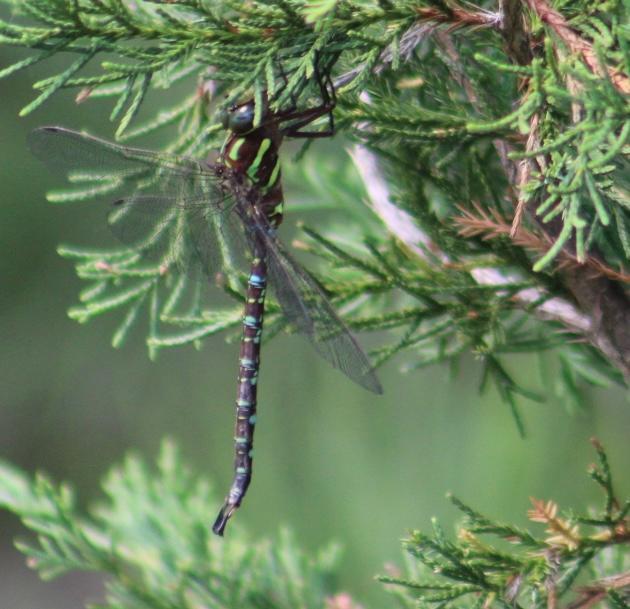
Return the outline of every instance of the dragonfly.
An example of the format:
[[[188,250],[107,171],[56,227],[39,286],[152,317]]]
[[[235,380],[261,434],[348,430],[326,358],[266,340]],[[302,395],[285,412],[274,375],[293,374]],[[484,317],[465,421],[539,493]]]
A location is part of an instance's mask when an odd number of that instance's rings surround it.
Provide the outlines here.
[[[54,169],[66,172],[70,181],[104,184],[112,191],[124,193],[111,204],[107,219],[110,229],[118,239],[150,257],[159,259],[164,268],[192,274],[201,269],[203,277],[212,278],[222,270],[222,265],[244,256],[250,267],[244,298],[237,384],[233,481],[212,528],[215,534],[222,536],[228,521],[242,503],[252,478],[253,443],[257,409],[257,393],[266,292],[268,281],[287,321],[300,333],[306,336],[320,355],[365,389],[380,395],[382,388],[366,355],[317,282],[290,254],[277,236],[277,229],[282,222],[284,200],[281,178],[279,151],[283,138],[313,138],[330,136],[334,128],[332,116],[334,101],[326,94],[320,105],[300,110],[271,111],[265,96],[261,112],[253,99],[230,107],[223,113],[222,122],[227,134],[218,159],[202,161],[192,158],[119,145],[87,134],[56,126],[41,127],[30,133],[29,144],[34,155]],[[328,130],[308,129],[313,122],[328,115]]]

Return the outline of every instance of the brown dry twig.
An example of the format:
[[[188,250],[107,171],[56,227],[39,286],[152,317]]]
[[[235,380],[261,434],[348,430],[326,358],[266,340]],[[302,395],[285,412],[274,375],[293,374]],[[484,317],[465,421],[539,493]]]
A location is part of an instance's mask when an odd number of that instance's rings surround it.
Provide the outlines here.
[[[462,215],[453,219],[459,227],[458,233],[466,238],[479,236],[485,240],[507,237],[511,237],[514,244],[541,255],[547,252],[553,244],[552,239],[547,235],[538,235],[525,229],[521,226],[514,236],[511,236],[512,226],[497,209],[485,210],[479,204],[474,204],[472,211],[459,206]],[[558,268],[565,269],[581,270],[587,268],[592,271],[593,277],[602,276],[615,281],[630,283],[630,274],[625,273],[611,268],[592,256],[587,256],[583,262],[579,261],[576,256],[564,249],[558,255]]]
[[[630,79],[617,68],[601,65],[591,43],[580,37],[570,26],[561,14],[548,5],[547,0],[526,0],[527,5],[537,14],[542,21],[550,27],[572,53],[580,54],[593,73],[600,75],[607,73],[615,87],[620,91],[626,94],[630,93]]]
[[[529,499],[534,507],[526,514],[531,521],[542,523],[547,525],[547,531],[551,536],[544,541],[551,546],[558,547],[564,547],[569,550],[576,550],[581,541],[578,525],[573,525],[568,521],[562,518],[557,515],[558,505],[554,502],[550,500],[546,502],[542,500],[538,500],[533,497]]]
[[[517,204],[510,232],[510,237],[514,240],[520,228],[527,201],[525,194],[525,186],[529,181],[531,176],[533,159],[525,158],[519,162],[517,177],[516,189],[518,193]],[[526,152],[530,152],[540,147],[539,124],[539,114],[537,113],[530,118],[530,130],[526,144]],[[539,169],[543,172],[546,167],[546,161],[544,155],[537,155],[535,160],[538,164]]]
[[[450,30],[466,26],[481,27],[495,27],[500,21],[500,14],[494,12],[481,10],[475,11],[470,11],[457,6],[452,6],[449,13],[442,11],[435,7],[422,7],[417,10],[420,19],[442,24],[450,24]]]

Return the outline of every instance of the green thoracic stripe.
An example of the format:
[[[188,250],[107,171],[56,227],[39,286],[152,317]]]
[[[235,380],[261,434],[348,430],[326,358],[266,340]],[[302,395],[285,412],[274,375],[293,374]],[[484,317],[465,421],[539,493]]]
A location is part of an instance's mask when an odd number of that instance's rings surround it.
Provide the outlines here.
[[[268,186],[271,187],[274,185],[278,178],[280,171],[280,163],[279,159],[276,159],[276,162],[271,174],[270,177],[269,181]]]
[[[263,159],[265,154],[272,144],[271,140],[268,138],[264,138],[260,144],[255,158],[247,170],[247,174],[251,177],[255,177],[257,171]]]
[[[233,142],[228,154],[230,160],[234,161],[238,161],[238,153],[240,148],[243,144],[246,138],[239,138]]]

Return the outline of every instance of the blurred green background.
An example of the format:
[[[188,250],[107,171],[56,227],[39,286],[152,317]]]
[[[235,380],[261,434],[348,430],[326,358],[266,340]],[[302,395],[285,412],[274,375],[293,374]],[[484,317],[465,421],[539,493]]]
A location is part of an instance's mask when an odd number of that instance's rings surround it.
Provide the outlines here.
[[[387,561],[401,563],[400,540],[410,528],[428,529],[431,516],[438,516],[450,531],[458,515],[444,497],[449,490],[490,516],[524,524],[530,496],[556,499],[562,506],[584,508],[600,498],[584,472],[594,457],[588,438],[595,434],[607,447],[620,490],[629,491],[630,470],[627,466],[630,430],[630,409],[622,390],[593,392],[589,409],[569,414],[560,399],[540,404],[521,402],[529,437],[520,440],[509,411],[492,391],[482,398],[476,393],[480,368],[471,357],[453,379],[444,367],[401,374],[402,361],[391,363],[379,373],[386,392],[382,398],[368,394],[318,359],[304,339],[282,336],[263,347],[254,483],[236,519],[256,537],[268,536],[287,524],[304,547],[313,551],[333,538],[344,546],[341,586],[370,607],[391,605],[373,578]],[[42,67],[0,82],[0,170],[1,174],[0,259],[0,456],[29,471],[44,470],[58,480],[72,481],[85,504],[98,495],[98,482],[110,465],[131,448],[152,459],[164,435],[173,437],[196,470],[216,482],[217,509],[232,476],[232,436],[237,347],[214,337],[198,353],[190,348],[163,352],[157,363],[150,363],[139,333],[119,352],[109,346],[117,318],[106,317],[82,327],[65,316],[81,285],[70,264],[54,253],[59,242],[82,243],[92,217],[78,206],[59,208],[45,202],[44,191],[60,184],[28,152],[24,141],[29,129],[42,124],[60,124],[112,137],[108,104],[93,101],[76,107],[71,94],[60,95],[27,119],[18,119],[18,110],[34,97],[29,84],[47,73]],[[45,584],[26,568],[11,542],[20,531],[18,521],[0,513],[0,607],[15,609],[76,609],[99,598],[101,584],[96,576],[75,575]],[[538,362],[524,356],[509,363],[531,387],[540,389]],[[290,213],[295,191],[288,184],[286,224],[293,225],[300,215]],[[0,69],[25,55],[2,48]]]

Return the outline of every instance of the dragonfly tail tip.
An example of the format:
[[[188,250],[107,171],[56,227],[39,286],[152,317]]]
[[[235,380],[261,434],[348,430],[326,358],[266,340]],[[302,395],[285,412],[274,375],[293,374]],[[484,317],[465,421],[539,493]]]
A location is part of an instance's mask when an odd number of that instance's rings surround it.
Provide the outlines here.
[[[224,535],[224,531],[227,524],[232,515],[238,506],[235,505],[227,501],[220,510],[214,523],[212,527],[212,532],[221,537]]]

